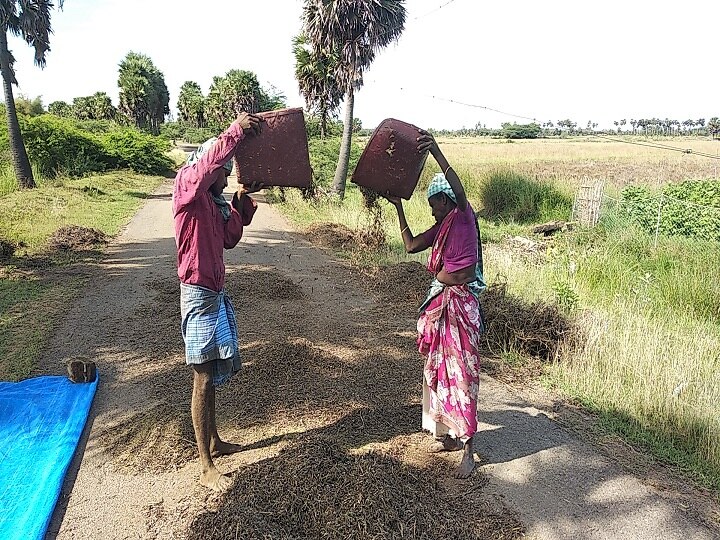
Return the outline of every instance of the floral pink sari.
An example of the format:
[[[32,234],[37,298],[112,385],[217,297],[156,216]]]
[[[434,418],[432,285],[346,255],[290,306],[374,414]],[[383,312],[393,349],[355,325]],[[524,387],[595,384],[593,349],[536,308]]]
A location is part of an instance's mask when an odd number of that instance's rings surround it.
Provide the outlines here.
[[[479,357],[478,350],[480,335],[483,327],[480,315],[477,288],[472,284],[453,286],[444,286],[436,280],[431,288],[430,295],[418,320],[418,345],[420,353],[427,356],[424,372],[425,381],[430,393],[430,413],[434,421],[441,423],[453,430],[458,437],[471,437],[477,430],[477,401],[479,382]],[[442,253],[452,224],[457,214],[456,208],[443,221],[434,243],[427,268],[435,275],[442,269]]]

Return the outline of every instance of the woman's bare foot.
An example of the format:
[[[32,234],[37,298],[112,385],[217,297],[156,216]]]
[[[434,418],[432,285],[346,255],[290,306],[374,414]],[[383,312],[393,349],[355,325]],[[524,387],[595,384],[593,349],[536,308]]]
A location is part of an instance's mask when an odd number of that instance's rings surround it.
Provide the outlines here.
[[[219,439],[215,440],[212,440],[210,444],[210,452],[212,457],[216,457],[224,455],[229,455],[240,452],[244,449],[241,445],[225,442]]]
[[[223,492],[228,490],[232,484],[232,480],[229,476],[220,474],[218,470],[214,467],[200,474],[199,484],[216,492]]]
[[[435,453],[457,451],[463,448],[463,444],[461,440],[445,435],[443,438],[435,442],[428,447],[427,450],[428,453]]]
[[[455,471],[455,478],[460,479],[465,479],[470,477],[475,467],[472,439],[471,437],[465,445],[462,461]]]

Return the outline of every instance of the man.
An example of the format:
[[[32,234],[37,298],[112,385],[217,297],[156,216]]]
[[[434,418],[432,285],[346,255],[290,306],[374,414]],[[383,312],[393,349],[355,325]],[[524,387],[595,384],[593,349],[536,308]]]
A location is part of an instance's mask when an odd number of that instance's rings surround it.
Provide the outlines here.
[[[223,192],[232,169],[231,158],[237,145],[248,135],[257,135],[260,131],[260,118],[242,112],[233,124],[217,138],[206,141],[177,173],[173,193],[173,209],[178,257],[178,274],[181,284],[182,335],[185,343],[186,363],[194,369],[191,415],[201,463],[200,484],[215,491],[223,491],[231,485],[231,478],[220,474],[213,462],[212,457],[238,452],[242,447],[222,441],[217,432],[215,409],[215,388],[229,380],[240,368],[236,323],[233,307],[224,289],[225,273],[222,250],[234,248],[241,239],[244,227],[250,224],[257,205],[248,195],[262,189],[262,185],[239,189],[234,195],[231,204],[226,203]]]

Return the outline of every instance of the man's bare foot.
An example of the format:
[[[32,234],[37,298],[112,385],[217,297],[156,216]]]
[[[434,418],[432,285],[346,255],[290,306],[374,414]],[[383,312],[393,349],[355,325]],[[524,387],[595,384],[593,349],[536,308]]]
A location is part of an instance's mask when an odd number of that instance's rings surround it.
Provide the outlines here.
[[[232,484],[232,480],[229,476],[220,474],[214,467],[200,474],[199,484],[212,490],[218,492],[223,492],[228,490]]]
[[[457,451],[463,449],[463,444],[461,440],[445,435],[442,439],[435,442],[428,447],[427,450],[428,453],[435,453]]]
[[[216,457],[224,455],[229,455],[243,451],[243,446],[235,444],[222,441],[218,439],[217,441],[213,440],[210,444],[210,452],[212,457]]]

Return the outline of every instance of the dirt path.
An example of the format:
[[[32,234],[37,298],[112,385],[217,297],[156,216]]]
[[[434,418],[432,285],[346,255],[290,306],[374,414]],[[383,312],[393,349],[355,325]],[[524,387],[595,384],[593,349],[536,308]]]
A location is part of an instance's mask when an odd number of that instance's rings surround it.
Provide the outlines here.
[[[553,539],[702,539],[718,538],[675,505],[551,421],[545,414],[509,392],[505,386],[484,376],[477,444],[483,465],[468,482],[446,480],[449,468],[459,457],[428,459],[421,450],[428,438],[418,433],[421,360],[414,351],[414,302],[380,303],[368,279],[299,238],[277,212],[263,204],[239,248],[226,253],[229,289],[237,310],[245,368],[229,388],[218,393],[218,420],[221,433],[246,446],[245,452],[218,460],[222,471],[238,470],[236,487],[232,493],[217,497],[195,486],[197,462],[188,411],[190,373],[183,363],[170,202],[170,184],[165,185],[148,201],[94,270],[82,297],[68,308],[67,318],[42,360],[41,370],[59,373],[70,356],[88,356],[97,361],[101,379],[82,453],[76,459],[51,524],[49,538],[224,538],[253,537],[238,530],[242,508],[269,508],[287,492],[318,500],[326,513],[345,482],[359,486],[372,472],[352,477],[353,467],[366,467],[356,449],[379,451],[372,470],[391,471],[391,480],[381,475],[372,481],[393,491],[369,495],[364,513],[378,512],[406,493],[418,493],[418,509],[424,499],[463,500],[456,517],[437,510],[449,523],[465,513],[478,517],[472,525],[480,538],[518,538],[523,531],[516,514],[530,538]],[[346,454],[338,458],[352,474],[337,484],[336,479],[307,475],[306,462],[336,456],[338,449],[323,450],[319,441],[337,442]],[[418,477],[436,491],[418,491]],[[344,526],[340,517],[333,527]]]

